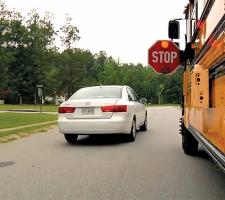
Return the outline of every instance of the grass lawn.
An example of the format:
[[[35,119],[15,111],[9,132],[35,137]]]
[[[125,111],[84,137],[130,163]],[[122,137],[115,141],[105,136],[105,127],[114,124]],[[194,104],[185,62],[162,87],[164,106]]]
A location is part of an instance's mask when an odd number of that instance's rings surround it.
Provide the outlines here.
[[[21,109],[27,109],[38,110],[39,112],[40,108],[40,105],[35,105],[29,104],[31,105],[25,104],[19,105],[3,104],[4,105],[0,105],[0,110],[6,110]],[[49,112],[57,112],[58,110],[58,105],[42,105],[42,111]]]
[[[49,121],[57,120],[57,115],[53,114],[32,113],[31,113],[0,113],[0,130],[2,129],[15,127],[20,126],[27,125]]]
[[[29,127],[13,130],[8,131],[0,132],[0,143],[6,143],[19,138],[22,137],[26,137],[32,134],[38,133],[41,132],[47,132],[52,126],[56,125],[56,122],[51,122],[47,124],[37,125],[36,125]]]

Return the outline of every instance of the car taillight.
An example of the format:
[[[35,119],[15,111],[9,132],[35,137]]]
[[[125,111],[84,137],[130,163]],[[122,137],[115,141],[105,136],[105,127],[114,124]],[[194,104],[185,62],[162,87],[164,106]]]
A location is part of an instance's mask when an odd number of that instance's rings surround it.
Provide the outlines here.
[[[127,112],[127,105],[115,105],[114,108],[114,112]]]
[[[105,106],[101,107],[103,113],[104,112],[127,112],[127,105],[112,105],[110,106]]]
[[[113,112],[114,108],[114,106],[105,106],[101,107],[102,112]]]
[[[59,113],[73,113],[75,111],[75,107],[59,107],[58,112]]]

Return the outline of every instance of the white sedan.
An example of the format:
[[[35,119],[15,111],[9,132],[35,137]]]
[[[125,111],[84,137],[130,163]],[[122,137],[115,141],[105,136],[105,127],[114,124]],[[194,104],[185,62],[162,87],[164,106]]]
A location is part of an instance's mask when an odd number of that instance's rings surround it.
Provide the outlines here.
[[[147,131],[147,110],[143,104],[146,99],[143,98],[139,100],[135,92],[131,87],[127,86],[116,86],[110,85],[108,86],[100,86],[88,87],[80,89],[76,92],[66,101],[60,105],[58,112],[58,125],[60,132],[64,134],[65,138],[68,143],[76,143],[78,135],[105,134],[113,134],[122,133],[127,135],[129,141],[134,141],[136,137],[136,130],[139,129],[142,131]]]

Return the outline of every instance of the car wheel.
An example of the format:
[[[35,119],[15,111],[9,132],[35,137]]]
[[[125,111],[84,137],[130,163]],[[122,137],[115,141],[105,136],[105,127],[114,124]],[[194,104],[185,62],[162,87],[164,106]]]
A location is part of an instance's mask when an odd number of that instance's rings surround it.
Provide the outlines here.
[[[68,143],[72,144],[76,144],[78,136],[79,135],[73,134],[64,134],[65,139]]]
[[[133,119],[130,133],[128,136],[128,140],[131,142],[135,141],[136,137],[136,123],[135,119]]]
[[[198,142],[194,137],[186,128],[186,127],[183,126],[182,129],[183,127],[182,134],[182,147],[185,154],[190,155],[195,155],[197,153],[198,149]]]
[[[146,131],[147,129],[147,114],[146,112],[144,124],[141,126],[140,127],[140,131]]]

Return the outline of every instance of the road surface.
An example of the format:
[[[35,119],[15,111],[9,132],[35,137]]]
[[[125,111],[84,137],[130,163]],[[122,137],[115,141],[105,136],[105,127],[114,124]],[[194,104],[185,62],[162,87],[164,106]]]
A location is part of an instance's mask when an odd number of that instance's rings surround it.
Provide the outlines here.
[[[163,199],[168,200],[181,199],[211,199],[216,199],[220,200],[225,198],[225,176],[216,166],[202,149],[197,156],[193,157],[184,155],[181,146],[181,137],[178,133],[181,110],[175,107],[156,107],[154,108],[148,108],[149,128],[148,132],[139,132],[135,142],[131,143],[127,143],[124,137],[111,136],[105,137],[80,137],[78,145],[68,145],[64,140],[63,136],[59,134],[57,129],[53,129],[47,133],[42,133],[25,138],[20,139],[6,144],[0,144],[0,199],[5,200],[49,200],[53,199],[60,200],[105,200],[109,199],[122,200],[151,200]]]

